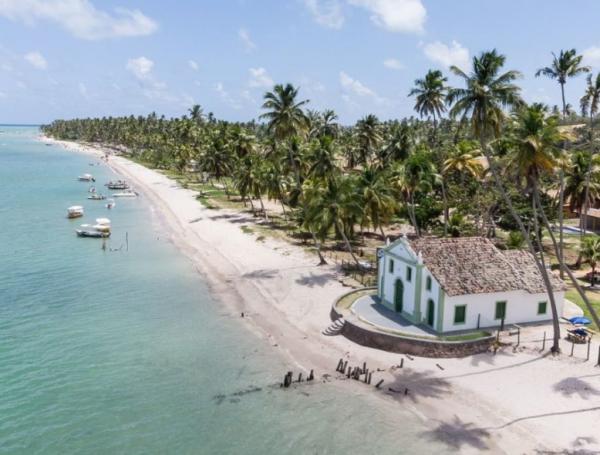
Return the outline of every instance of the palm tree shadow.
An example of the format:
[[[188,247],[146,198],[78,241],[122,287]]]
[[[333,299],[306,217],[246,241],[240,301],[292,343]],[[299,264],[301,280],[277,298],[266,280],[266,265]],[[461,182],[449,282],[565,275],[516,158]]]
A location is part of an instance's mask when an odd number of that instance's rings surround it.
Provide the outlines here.
[[[500,356],[507,356],[507,354],[502,351],[498,351],[495,355],[491,353],[485,353],[473,355],[471,358],[471,365],[477,367],[481,364],[492,365],[496,365],[496,359]]]
[[[433,372],[429,371],[414,371],[407,368],[404,373],[397,375],[394,380],[386,389],[390,392],[395,393],[402,398],[407,397],[414,402],[418,402],[419,398],[440,398],[451,393],[451,386],[450,382],[443,378],[438,378],[433,376]]]
[[[478,450],[488,450],[489,446],[486,441],[490,436],[489,431],[481,428],[474,427],[474,423],[467,423],[462,421],[458,416],[454,416],[453,422],[441,422],[434,430],[422,432],[421,435],[433,442],[442,442],[454,450],[459,451],[465,446],[469,446]]]
[[[306,286],[311,288],[317,286],[322,287],[324,286],[336,278],[336,274],[329,272],[316,274],[312,272],[308,275],[304,275],[294,281],[302,286]]]
[[[242,275],[243,278],[254,279],[270,279],[276,277],[278,273],[278,270],[274,269],[258,269],[260,270],[255,270],[251,272],[246,273]]]
[[[572,397],[573,395],[577,395],[583,399],[588,399],[594,396],[600,395],[600,391],[585,381],[575,377],[568,377],[560,381],[553,386],[553,390],[567,397]]]

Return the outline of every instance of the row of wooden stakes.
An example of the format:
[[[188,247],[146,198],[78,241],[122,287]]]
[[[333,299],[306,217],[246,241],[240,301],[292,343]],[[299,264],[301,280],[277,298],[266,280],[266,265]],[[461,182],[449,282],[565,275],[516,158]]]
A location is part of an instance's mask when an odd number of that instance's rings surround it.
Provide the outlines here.
[[[361,369],[360,365],[353,368],[348,366],[348,361],[344,361],[343,359],[340,359],[336,367],[336,371],[347,376],[347,378],[351,378],[355,380],[361,380],[361,376],[364,375],[363,382],[370,385],[372,380],[372,372],[370,372],[365,361]],[[375,386],[378,390],[384,381],[382,378]]]
[[[289,388],[294,381],[293,380],[293,372],[289,371],[285,374],[284,378],[283,383],[280,384],[280,387],[287,388]],[[311,369],[309,374],[307,378],[306,379],[307,382],[315,380],[314,379],[314,370]],[[302,372],[298,373],[298,378],[295,382],[299,383],[303,382]]]

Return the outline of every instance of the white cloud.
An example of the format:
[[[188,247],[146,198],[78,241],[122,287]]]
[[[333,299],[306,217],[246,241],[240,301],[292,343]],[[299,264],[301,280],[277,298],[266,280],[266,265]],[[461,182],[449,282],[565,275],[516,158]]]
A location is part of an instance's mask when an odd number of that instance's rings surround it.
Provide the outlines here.
[[[353,78],[343,71],[342,70],[339,74],[340,83],[345,93],[342,94],[342,99],[349,105],[354,107],[359,106],[355,98],[358,97],[364,99],[370,99],[380,106],[389,104],[389,100],[380,96],[373,90],[358,80]]]
[[[383,65],[387,68],[395,70],[399,70],[404,69],[404,65],[397,59],[393,58],[389,58],[385,60],[384,59]]]
[[[88,0],[0,0],[0,15],[15,21],[20,21],[28,25],[33,25],[39,21],[48,21],[56,23],[78,38],[93,40],[108,38],[140,36],[152,34],[158,27],[157,23],[152,19],[144,15],[141,11],[122,8],[115,8],[114,14],[99,10]]]
[[[600,67],[600,46],[591,46],[583,51],[584,63],[591,66],[596,67]]]
[[[39,52],[35,51],[34,52],[30,52],[24,55],[24,59],[30,64],[37,69],[43,70],[47,69],[48,64],[45,58]]]
[[[325,27],[335,29],[339,29],[343,26],[344,18],[339,0],[304,0],[304,4],[317,23]]]
[[[252,40],[247,30],[243,28],[241,28],[238,32],[238,36],[242,42],[246,51],[250,52],[256,49],[256,45]]]
[[[215,85],[215,89],[216,91],[225,102],[233,108],[236,109],[241,109],[242,107],[240,103],[233,99],[233,98],[225,88],[222,82],[217,82]]]
[[[452,41],[451,46],[449,46],[439,41],[438,41],[424,45],[424,52],[427,58],[434,62],[446,67],[454,65],[462,69],[466,69],[469,66],[470,58],[468,49],[464,47],[456,41]]]
[[[350,4],[364,8],[372,13],[371,20],[377,25],[387,30],[394,32],[419,33],[423,32],[427,14],[425,7],[420,0],[347,0]]]
[[[359,81],[351,77],[346,73],[342,71],[339,76],[340,76],[340,83],[343,88],[348,91],[360,96],[366,96],[377,97],[376,93],[371,89]]]
[[[193,70],[196,71],[198,71],[199,67],[198,63],[195,61],[190,59],[188,62],[189,67]]]
[[[136,58],[128,60],[126,67],[127,70],[134,74],[135,77],[140,80],[145,80],[150,78],[152,70],[154,66],[154,62],[151,60],[143,56]]]
[[[274,81],[269,75],[265,68],[260,67],[258,68],[250,68],[249,70],[251,77],[249,84],[250,87],[258,87],[269,88],[274,85]]]

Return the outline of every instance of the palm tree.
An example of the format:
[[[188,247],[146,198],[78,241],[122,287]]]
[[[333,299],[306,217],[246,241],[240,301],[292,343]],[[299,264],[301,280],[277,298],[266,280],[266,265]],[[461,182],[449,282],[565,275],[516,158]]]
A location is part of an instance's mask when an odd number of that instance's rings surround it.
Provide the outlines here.
[[[383,230],[383,225],[388,223],[397,208],[397,204],[383,172],[377,170],[373,167],[366,167],[361,174],[359,178],[359,187],[362,198],[363,214],[365,219],[369,221],[374,229],[379,229],[383,240],[385,240],[385,234]]]
[[[563,110],[563,119],[566,119],[567,113],[567,105],[565,97],[565,85],[568,79],[590,71],[590,67],[582,65],[583,56],[578,54],[575,49],[561,50],[558,55],[552,52],[553,60],[550,66],[541,68],[536,71],[535,76],[538,77],[542,75],[555,80],[560,84]]]
[[[588,164],[588,168],[586,172],[586,190],[583,209],[580,216],[581,222],[580,224],[582,240],[584,231],[587,227],[587,212],[589,208],[589,188],[591,169],[593,160],[592,159],[595,153],[594,130],[594,118],[598,112],[600,105],[600,72],[594,79],[590,73],[587,79],[586,91],[580,100],[581,111],[584,117],[589,114],[589,129],[590,151],[590,158]]]
[[[583,56],[577,54],[576,49],[571,49],[566,51],[561,50],[558,56],[552,52],[553,58],[552,64],[548,67],[538,69],[535,74],[537,78],[541,75],[557,80],[560,85],[561,91],[563,120],[567,119],[568,111],[568,107],[565,97],[565,85],[568,79],[590,71],[589,66],[582,66],[582,62]],[[563,230],[564,210],[564,170],[561,165],[559,169],[560,186],[559,189],[559,252],[560,252],[559,261],[564,262]],[[562,279],[564,276],[564,272],[562,266],[560,272]]]
[[[260,115],[260,119],[267,119],[267,130],[274,135],[277,140],[284,141],[290,141],[293,137],[301,135],[307,131],[309,125],[308,118],[301,108],[309,102],[308,100],[297,101],[298,93],[299,89],[288,83],[287,85],[278,84],[274,86],[273,91],[265,93],[262,108],[268,111]],[[288,147],[290,167],[294,170],[297,188],[299,189],[301,185],[301,177],[299,168],[294,153],[294,149],[291,145]]]
[[[514,127],[512,131],[512,136],[515,146],[513,150],[511,164],[516,170],[517,177],[525,179],[525,190],[529,193],[535,193],[539,191],[539,184],[542,174],[551,174],[557,166],[560,156],[560,150],[557,144],[565,138],[558,129],[558,118],[553,116],[547,117],[545,106],[539,105],[533,105],[521,108],[514,115]]]
[[[479,138],[481,149],[488,161],[493,179],[498,190],[525,239],[530,252],[534,257],[548,294],[552,309],[554,334],[552,352],[560,352],[560,331],[558,314],[552,286],[542,257],[538,257],[530,236],[514,207],[511,199],[503,186],[499,171],[490,151],[488,145],[490,137],[498,137],[506,117],[504,109],[517,107],[523,104],[520,95],[520,89],[513,82],[520,77],[520,72],[512,71],[500,73],[505,62],[505,57],[493,49],[473,58],[473,67],[471,73],[467,73],[455,66],[451,66],[451,71],[463,80],[466,88],[453,88],[449,90],[448,101],[454,104],[450,112],[453,117],[460,115],[464,118],[469,118],[473,132]]]
[[[591,268],[591,286],[594,287],[595,283],[595,275],[596,267],[600,259],[600,237],[594,237],[592,238],[588,238],[584,241],[581,249],[581,253],[584,259],[590,264]]]
[[[461,182],[464,183],[464,178],[465,174],[477,179],[482,177],[484,172],[484,168],[481,161],[480,152],[472,142],[468,141],[461,141],[455,145],[449,156],[444,162],[442,170],[444,174],[458,173],[461,177]]]
[[[203,111],[202,107],[198,104],[194,104],[188,111],[190,115],[190,117],[195,123],[200,124],[202,123],[203,119]]]
[[[437,121],[446,109],[446,98],[448,90],[446,86],[447,78],[443,76],[442,72],[438,70],[429,70],[423,79],[419,79],[415,80],[415,87],[409,92],[409,96],[415,96],[416,100],[414,108],[421,117],[427,117],[431,116],[433,121],[433,135],[434,139],[437,126]]]
[[[417,200],[418,196],[426,195],[432,192],[435,184],[439,182],[439,176],[436,172],[435,166],[431,158],[431,154],[427,148],[422,148],[413,154],[403,163],[398,165],[394,171],[394,179],[393,183],[405,200],[409,218],[417,236],[421,236],[421,227],[418,221],[416,212]]]
[[[347,233],[351,228],[354,219],[362,214],[362,209],[353,179],[348,176],[341,176],[334,180],[327,181],[313,180],[307,180],[304,185],[303,195],[305,211],[304,224],[320,241],[316,244],[320,254],[320,246],[332,228],[341,236],[349,253],[358,267],[360,264],[352,249]]]
[[[336,157],[333,139],[329,136],[324,136],[312,142],[307,159],[309,165],[308,176],[313,179],[323,179],[325,180],[335,178],[339,171],[336,162]]]
[[[374,114],[370,114],[357,122],[356,127],[356,138],[358,150],[358,158],[359,164],[366,165],[370,162],[371,157],[376,148],[380,145],[382,138],[380,131],[380,124],[378,119]]]
[[[571,211],[581,213],[586,197],[586,189],[589,193],[589,198],[594,200],[600,198],[600,156],[594,156],[590,158],[594,161],[591,166],[589,165],[590,155],[588,151],[577,151],[571,154],[569,165],[566,167],[565,180],[565,199],[568,203]],[[590,166],[590,175],[589,184],[586,185],[586,179],[587,171]]]

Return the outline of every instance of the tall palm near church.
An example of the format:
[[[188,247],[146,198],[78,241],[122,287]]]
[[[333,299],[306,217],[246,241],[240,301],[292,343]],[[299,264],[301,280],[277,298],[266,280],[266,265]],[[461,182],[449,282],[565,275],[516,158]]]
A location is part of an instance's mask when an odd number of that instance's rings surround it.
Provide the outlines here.
[[[542,276],[551,304],[553,320],[553,352],[560,352],[560,335],[559,318],[551,282],[544,263],[536,254],[530,235],[519,215],[514,208],[512,201],[504,187],[499,170],[489,147],[489,141],[494,137],[499,136],[506,119],[505,109],[518,107],[523,104],[518,86],[513,83],[521,76],[519,72],[510,70],[505,72],[501,72],[506,58],[495,50],[491,50],[473,58],[473,68],[469,74],[455,66],[451,66],[451,71],[465,82],[465,88],[451,88],[448,95],[448,102],[454,104],[449,113],[454,117],[459,116],[469,118],[474,135],[479,138],[481,150],[487,158],[492,176],[495,184],[523,236],[530,251],[534,256],[539,271]]]
[[[590,158],[588,163],[588,167],[585,178],[585,195],[583,203],[583,207],[580,214],[581,241],[583,241],[583,235],[587,225],[587,213],[590,205],[589,192],[589,188],[593,157],[595,153],[594,123],[594,119],[598,112],[600,105],[600,72],[595,78],[590,74],[587,78],[586,90],[580,101],[581,112],[584,117],[589,116],[589,150]],[[581,263],[581,253],[577,262]]]
[[[535,73],[536,77],[543,75],[551,79],[557,80],[560,85],[561,90],[563,119],[567,119],[568,109],[565,97],[565,85],[568,79],[590,71],[590,68],[582,65],[582,56],[577,54],[575,49],[569,50],[561,50],[558,55],[552,52],[553,60],[550,66],[538,69]],[[562,165],[559,170],[560,183],[559,194],[559,234],[560,238],[559,247],[559,261],[564,262],[563,243],[564,194],[564,170]],[[563,270],[561,267],[561,278],[564,274]]]

